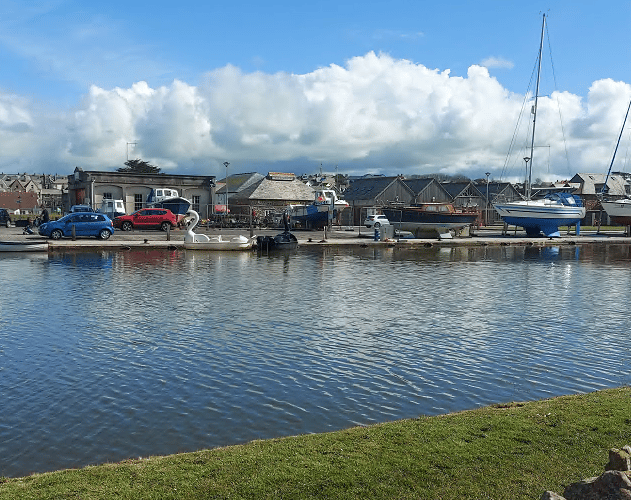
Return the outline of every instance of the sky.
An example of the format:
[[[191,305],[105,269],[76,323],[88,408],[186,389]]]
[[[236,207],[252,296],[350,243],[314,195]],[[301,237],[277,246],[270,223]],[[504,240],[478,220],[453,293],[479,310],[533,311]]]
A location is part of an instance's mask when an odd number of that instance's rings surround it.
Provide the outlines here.
[[[77,166],[87,170],[115,170],[136,157],[160,167],[164,173],[223,176],[227,173],[270,172],[407,175],[439,173],[511,181],[523,180],[529,151],[533,81],[544,13],[547,19],[532,166],[534,178],[550,181],[568,179],[576,173],[607,173],[631,95],[631,1],[558,0],[519,2],[508,0],[446,1],[406,0],[372,1],[327,0],[306,2],[233,0],[228,2],[202,0],[154,1],[3,0],[0,4],[0,172],[70,174]],[[628,123],[613,169],[627,172]]]

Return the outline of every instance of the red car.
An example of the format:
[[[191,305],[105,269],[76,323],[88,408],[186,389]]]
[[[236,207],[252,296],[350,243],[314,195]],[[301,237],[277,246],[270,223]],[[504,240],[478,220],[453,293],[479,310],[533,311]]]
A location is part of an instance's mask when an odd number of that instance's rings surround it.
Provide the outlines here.
[[[125,231],[129,231],[136,228],[140,229],[149,228],[157,228],[165,231],[169,228],[173,228],[177,226],[177,218],[170,210],[161,208],[145,208],[135,212],[130,215],[126,215],[117,217],[113,220],[114,227],[119,228]]]

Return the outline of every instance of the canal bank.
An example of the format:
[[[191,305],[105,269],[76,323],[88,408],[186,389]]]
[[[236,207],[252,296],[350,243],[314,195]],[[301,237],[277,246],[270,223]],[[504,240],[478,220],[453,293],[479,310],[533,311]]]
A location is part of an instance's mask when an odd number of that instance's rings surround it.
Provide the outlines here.
[[[558,238],[536,237],[528,237],[524,231],[511,231],[504,235],[502,226],[478,229],[470,236],[447,239],[398,237],[375,240],[374,231],[356,226],[352,228],[343,226],[324,231],[294,231],[300,246],[307,247],[330,246],[364,246],[413,248],[442,247],[516,246],[550,246],[573,245],[631,244],[631,237],[625,235],[623,230],[596,231],[592,230],[583,230],[579,236],[572,234],[565,234]],[[80,248],[128,249],[133,248],[167,248],[176,249],[183,248],[185,231],[177,229],[169,232],[138,230],[128,232],[118,231],[108,240],[89,238],[50,240],[37,235],[25,235],[21,228],[0,228],[0,240],[48,241],[50,250],[58,250]],[[238,229],[198,228],[195,232],[200,234],[232,236],[240,234],[247,236],[272,236],[279,233],[279,229]]]
[[[167,456],[139,457],[115,463],[12,478],[0,478],[0,499],[35,498],[124,498],[131,499],[268,498],[423,499],[472,499],[485,498],[515,500],[540,498],[545,490],[562,491],[568,484],[602,473],[611,448],[621,448],[631,441],[631,430],[628,417],[629,386],[589,393],[521,403],[514,402],[433,417],[421,417],[364,427],[356,427],[334,432],[255,441],[246,444]]]

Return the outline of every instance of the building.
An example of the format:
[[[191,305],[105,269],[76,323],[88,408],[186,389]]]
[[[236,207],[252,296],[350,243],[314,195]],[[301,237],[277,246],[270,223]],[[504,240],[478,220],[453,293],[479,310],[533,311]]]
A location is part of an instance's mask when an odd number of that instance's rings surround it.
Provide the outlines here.
[[[234,183],[231,175],[228,184],[230,189],[229,204],[231,213],[244,215],[250,214],[251,210],[256,211],[259,216],[264,217],[276,212],[282,212],[287,205],[311,203],[315,200],[315,190],[304,183],[292,173],[269,172],[265,177],[258,174],[246,174],[250,177],[237,179]]]
[[[39,200],[36,192],[31,191],[27,192],[21,191],[9,191],[5,192],[0,192],[0,207],[6,209],[11,214],[34,214],[39,213]]]
[[[38,201],[37,206],[27,213],[38,213],[43,208],[47,208],[50,213],[56,212],[60,212],[63,204],[63,198],[67,191],[67,177],[63,176],[44,174],[8,174],[0,173],[0,192],[31,193],[35,193]]]
[[[415,193],[403,180],[400,176],[390,177],[374,176],[376,177],[366,177],[357,179],[351,182],[348,188],[342,193],[342,197],[349,204],[350,216],[344,212],[340,220],[351,223],[355,225],[361,225],[367,214],[374,208],[386,205],[393,202],[398,203],[409,204],[414,202]]]
[[[181,196],[193,202],[191,208],[199,213],[202,218],[207,218],[214,213],[215,181],[215,176],[172,175],[159,173],[155,174],[140,174],[124,172],[98,171],[85,171],[78,166],[72,175],[68,176],[68,199],[64,207],[64,211],[68,211],[71,206],[77,204],[86,204],[99,209],[104,199],[123,200],[126,213],[131,213],[146,206],[146,200],[152,189],[159,188],[167,188],[176,189]]]

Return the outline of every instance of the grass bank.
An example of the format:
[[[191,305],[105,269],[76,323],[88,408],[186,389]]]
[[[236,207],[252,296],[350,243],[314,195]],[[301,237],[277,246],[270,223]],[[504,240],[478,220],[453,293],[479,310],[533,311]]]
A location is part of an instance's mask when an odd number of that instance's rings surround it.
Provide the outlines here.
[[[103,498],[138,499],[262,498],[403,499],[537,499],[545,489],[562,492],[565,485],[587,477],[599,475],[607,462],[609,448],[631,444],[631,387],[622,388],[532,402],[498,405],[436,417],[424,417],[328,433],[252,442],[248,444],[177,455],[125,461],[118,463],[0,480],[0,499],[27,498],[47,499],[70,498],[92,499]]]

